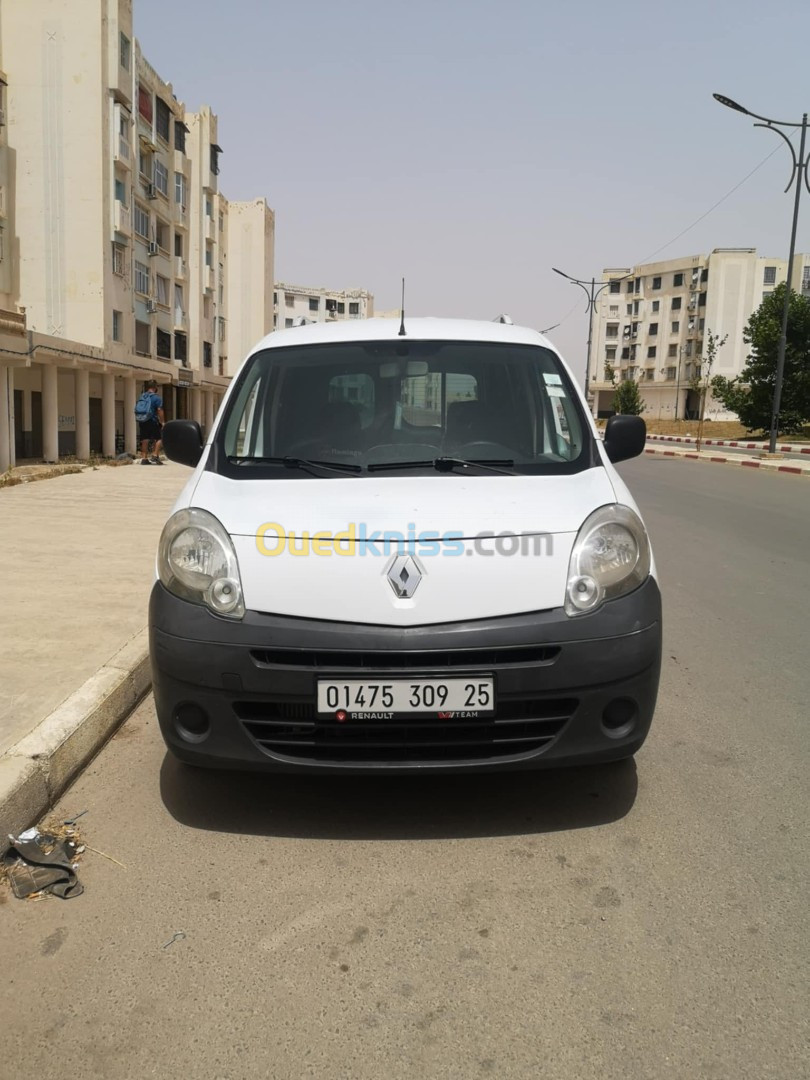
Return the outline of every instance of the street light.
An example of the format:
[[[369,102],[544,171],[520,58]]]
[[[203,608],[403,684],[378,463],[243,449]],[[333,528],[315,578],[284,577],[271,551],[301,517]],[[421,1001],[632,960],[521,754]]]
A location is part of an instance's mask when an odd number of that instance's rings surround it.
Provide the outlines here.
[[[790,150],[793,164],[789,182],[784,191],[789,191],[795,180],[796,189],[791,232],[786,286],[778,351],[772,410],[769,450],[772,455],[776,450],[786,348],[787,325],[792,287],[792,276],[802,179],[810,192],[810,181],[807,174],[810,155],[805,159],[805,148],[809,114],[804,113],[801,122],[775,121],[752,112],[726,96],[716,93],[712,96],[722,105],[760,121],[753,126],[770,129],[779,135],[787,144]],[[795,152],[791,139],[782,131],[781,127],[801,129],[799,153]]]
[[[552,266],[553,272],[582,287],[588,300],[587,309],[589,316],[589,324],[587,348],[586,373],[583,386],[588,387],[588,375],[590,368],[590,364],[592,341],[592,318],[596,299],[603,289],[612,283],[609,281],[598,283],[594,277],[589,281],[575,278]]]

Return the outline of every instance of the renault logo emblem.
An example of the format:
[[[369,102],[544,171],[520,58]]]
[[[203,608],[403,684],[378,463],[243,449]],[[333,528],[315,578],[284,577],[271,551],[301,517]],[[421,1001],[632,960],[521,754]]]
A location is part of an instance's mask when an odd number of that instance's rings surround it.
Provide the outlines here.
[[[387,571],[387,578],[396,596],[403,599],[413,596],[423,576],[423,572],[414,557],[409,555],[398,555],[393,560]]]

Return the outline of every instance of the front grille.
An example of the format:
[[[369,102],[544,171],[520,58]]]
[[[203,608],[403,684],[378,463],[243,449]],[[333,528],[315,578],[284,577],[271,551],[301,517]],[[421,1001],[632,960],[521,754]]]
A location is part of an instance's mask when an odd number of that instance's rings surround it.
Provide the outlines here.
[[[306,667],[312,669],[400,670],[405,669],[491,668],[511,664],[551,664],[561,652],[560,646],[530,645],[499,648],[438,650],[390,651],[363,651],[268,649],[253,649],[250,654],[255,665],[262,668],[275,666],[294,667]]]
[[[314,704],[307,702],[273,701],[234,702],[233,708],[248,734],[266,752],[309,761],[334,762],[398,762],[472,760],[484,761],[534,752],[545,747],[558,735],[578,706],[577,699],[506,699],[498,704],[497,716],[479,719],[461,718],[442,719],[429,715],[392,720],[351,720],[341,724],[331,717],[318,717]]]

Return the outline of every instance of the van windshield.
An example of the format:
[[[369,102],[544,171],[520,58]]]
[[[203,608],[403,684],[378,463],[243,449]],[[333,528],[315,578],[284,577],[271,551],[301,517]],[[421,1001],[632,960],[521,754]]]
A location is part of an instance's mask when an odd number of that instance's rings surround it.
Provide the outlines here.
[[[398,469],[431,472],[436,459],[454,459],[508,466],[509,471],[524,473],[577,472],[594,463],[592,434],[567,375],[555,354],[544,347],[483,342],[415,340],[411,341],[353,342],[268,349],[251,357],[239,375],[222,421],[209,467],[236,477],[318,475],[337,479],[350,475],[396,475]],[[288,471],[302,461],[310,465],[309,473]]]

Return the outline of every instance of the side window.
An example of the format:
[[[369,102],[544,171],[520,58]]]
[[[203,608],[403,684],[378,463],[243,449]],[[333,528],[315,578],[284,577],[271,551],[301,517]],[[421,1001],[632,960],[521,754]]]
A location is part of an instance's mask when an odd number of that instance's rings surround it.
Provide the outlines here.
[[[267,452],[264,448],[260,410],[257,408],[264,381],[255,372],[253,379],[247,380],[240,390],[238,398],[230,409],[225,438],[226,453],[230,456],[245,456],[260,455]]]
[[[478,386],[477,381],[472,375],[447,373],[446,397],[448,405],[455,402],[478,401]]]

